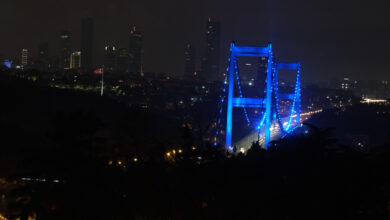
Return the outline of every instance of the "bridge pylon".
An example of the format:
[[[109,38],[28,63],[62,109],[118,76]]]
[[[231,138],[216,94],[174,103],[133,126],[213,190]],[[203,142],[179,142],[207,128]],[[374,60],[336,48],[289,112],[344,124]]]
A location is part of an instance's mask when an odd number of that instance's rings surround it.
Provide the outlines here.
[[[228,85],[226,121],[226,137],[225,146],[228,151],[232,148],[232,132],[233,112],[233,108],[244,108],[244,112],[246,113],[245,108],[266,108],[260,124],[256,129],[260,129],[265,121],[264,147],[267,148],[271,139],[271,126],[272,120],[271,116],[273,112],[277,115],[280,129],[284,132],[288,133],[291,129],[292,119],[295,111],[296,115],[296,123],[299,124],[300,120],[299,113],[300,115],[300,63],[280,63],[275,61],[272,49],[272,45],[270,42],[267,47],[259,47],[237,46],[232,41],[230,48],[230,52],[228,72]],[[241,92],[238,74],[237,61],[238,57],[267,57],[266,95],[265,98],[250,98],[242,97],[242,93],[239,97],[233,97],[234,83],[235,74],[236,75],[238,86]],[[278,69],[297,69],[297,76],[294,94],[279,94],[277,81],[278,77]],[[285,99],[292,100],[292,105],[290,117],[286,127],[284,127],[281,118],[279,111],[279,99]],[[273,97],[276,103],[272,103]]]

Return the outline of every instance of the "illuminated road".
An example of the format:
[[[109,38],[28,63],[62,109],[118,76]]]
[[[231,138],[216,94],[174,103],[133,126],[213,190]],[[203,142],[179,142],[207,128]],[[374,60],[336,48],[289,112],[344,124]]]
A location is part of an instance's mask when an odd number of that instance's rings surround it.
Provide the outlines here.
[[[258,130],[254,131],[245,137],[238,141],[233,144],[237,147],[237,150],[243,152],[241,153],[245,153],[250,147],[254,141],[260,140],[260,144],[264,146],[264,127],[263,127],[260,134],[260,138],[259,140]],[[274,120],[271,125],[271,141],[279,138],[282,136],[282,132],[280,130],[277,120]],[[307,120],[313,115],[322,112],[322,108],[321,110],[312,111],[303,113],[302,112],[300,116],[301,118],[301,122],[303,122]],[[283,124],[286,125],[287,123],[288,117],[284,117],[286,118],[282,118]],[[295,127],[297,123],[293,122],[290,127]],[[295,121],[296,115],[293,115],[293,121]]]

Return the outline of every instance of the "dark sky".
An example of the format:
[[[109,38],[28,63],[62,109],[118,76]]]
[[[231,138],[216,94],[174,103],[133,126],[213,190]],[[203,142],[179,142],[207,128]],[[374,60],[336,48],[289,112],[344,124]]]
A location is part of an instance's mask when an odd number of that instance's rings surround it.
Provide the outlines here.
[[[73,33],[73,49],[79,48],[80,28],[80,18],[88,16],[95,18],[95,29],[94,64],[102,63],[104,44],[113,44],[119,47],[128,47],[127,36],[131,26],[135,24],[144,35],[144,71],[161,71],[180,74],[184,72],[184,60],[183,53],[186,42],[194,42],[199,60],[204,44],[205,20],[210,16],[221,21],[222,33],[222,66],[227,65],[228,47],[230,41],[234,40],[240,45],[264,45],[269,41],[273,42],[275,52],[280,59],[286,61],[302,61],[303,79],[310,81],[330,79],[334,76],[342,77],[347,76],[359,79],[389,79],[390,62],[390,2],[383,0],[360,1],[352,0],[305,1],[301,0],[223,0],[141,0],[137,1],[125,0],[14,0],[2,0],[0,10],[0,23],[1,27],[0,42],[0,55],[13,57],[18,56],[21,48],[27,48],[32,51],[32,55],[36,57],[38,44],[49,40],[51,55],[56,55],[58,51],[60,30],[67,29]]]

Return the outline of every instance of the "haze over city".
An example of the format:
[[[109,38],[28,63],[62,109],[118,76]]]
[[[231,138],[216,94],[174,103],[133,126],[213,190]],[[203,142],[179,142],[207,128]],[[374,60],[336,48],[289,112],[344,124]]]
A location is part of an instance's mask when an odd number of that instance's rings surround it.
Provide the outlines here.
[[[390,57],[387,52],[390,48],[390,43],[386,40],[390,37],[389,16],[387,9],[390,4],[386,1],[334,1],[312,2],[303,0],[293,1],[252,1],[248,0],[239,2],[233,1],[179,1],[173,0],[165,2],[153,1],[125,1],[121,0],[107,1],[42,1],[36,2],[17,0],[6,0],[2,2],[0,24],[6,31],[0,37],[2,44],[0,50],[3,55],[18,57],[22,48],[27,48],[35,55],[41,42],[50,41],[50,54],[59,53],[58,37],[63,29],[72,32],[74,49],[80,48],[80,18],[91,17],[95,20],[94,65],[103,64],[103,48],[108,43],[122,48],[128,45],[127,37],[133,24],[144,35],[143,64],[145,71],[157,72],[161,71],[180,75],[184,74],[183,49],[187,43],[194,44],[197,50],[197,67],[200,68],[200,59],[205,47],[204,42],[205,21],[210,17],[221,22],[221,68],[227,65],[229,41],[234,40],[247,45],[254,45],[272,42],[276,45],[276,53],[288,60],[298,59],[305,63],[303,79],[316,82],[323,79],[328,81],[333,77],[342,77],[347,76],[361,80],[367,75],[376,80],[387,79],[389,68],[386,62]],[[18,11],[17,16],[13,11]]]
[[[390,136],[390,80],[389,76],[390,44],[390,3],[386,1],[359,1],[345,0],[313,1],[295,0],[189,1],[73,0],[42,1],[2,0],[0,8],[0,135],[0,220],[136,219],[140,220],[155,219],[320,219],[329,220],[390,219]]]

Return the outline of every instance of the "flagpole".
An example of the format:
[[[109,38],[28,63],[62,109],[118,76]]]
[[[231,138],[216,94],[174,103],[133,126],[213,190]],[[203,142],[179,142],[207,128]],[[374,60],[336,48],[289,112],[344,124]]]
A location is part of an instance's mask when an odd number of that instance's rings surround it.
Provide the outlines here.
[[[101,96],[103,96],[103,86],[104,88],[103,79],[104,72],[102,68],[102,76],[101,83],[102,81],[101,86]]]

